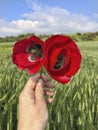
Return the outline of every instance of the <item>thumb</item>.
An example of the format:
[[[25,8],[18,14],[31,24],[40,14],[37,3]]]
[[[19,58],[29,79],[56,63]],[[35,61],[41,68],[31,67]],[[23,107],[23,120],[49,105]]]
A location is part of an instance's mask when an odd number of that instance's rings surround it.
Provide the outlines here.
[[[38,82],[40,76],[41,75],[37,74],[33,76],[27,81],[27,82],[24,88],[25,93],[26,92],[30,92],[31,91],[32,93],[32,89],[34,92],[36,85],[37,81]]]
[[[35,95],[36,103],[43,102],[45,101],[44,96],[44,88],[43,90],[44,84],[42,79],[39,79],[39,80],[36,86],[35,91]]]

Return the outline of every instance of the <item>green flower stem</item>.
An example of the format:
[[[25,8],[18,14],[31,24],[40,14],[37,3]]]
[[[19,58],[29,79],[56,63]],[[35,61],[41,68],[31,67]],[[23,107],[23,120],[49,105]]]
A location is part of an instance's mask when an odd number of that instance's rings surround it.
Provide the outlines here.
[[[40,71],[40,78],[41,78],[43,71],[43,66]]]

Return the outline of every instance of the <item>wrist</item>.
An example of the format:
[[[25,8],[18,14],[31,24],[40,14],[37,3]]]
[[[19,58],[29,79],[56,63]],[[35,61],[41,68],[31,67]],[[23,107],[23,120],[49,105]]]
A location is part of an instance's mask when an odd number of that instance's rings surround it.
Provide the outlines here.
[[[18,126],[18,130],[45,130],[46,126],[46,125],[41,126],[43,125],[41,124],[34,124],[36,123],[28,124],[20,124],[19,122]]]

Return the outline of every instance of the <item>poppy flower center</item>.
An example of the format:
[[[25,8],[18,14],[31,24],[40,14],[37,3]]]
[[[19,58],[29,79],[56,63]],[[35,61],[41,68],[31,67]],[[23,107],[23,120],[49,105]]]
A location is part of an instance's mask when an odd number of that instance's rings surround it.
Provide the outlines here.
[[[54,70],[55,68],[56,70],[62,68],[64,66],[66,58],[65,57],[63,54],[61,54],[57,56],[57,58],[56,62],[54,66]]]
[[[42,53],[42,48],[40,44],[39,43],[35,43],[33,46],[29,46],[27,47],[27,51],[30,55],[28,58],[29,61],[33,62],[37,59],[35,58],[42,58],[43,54]]]

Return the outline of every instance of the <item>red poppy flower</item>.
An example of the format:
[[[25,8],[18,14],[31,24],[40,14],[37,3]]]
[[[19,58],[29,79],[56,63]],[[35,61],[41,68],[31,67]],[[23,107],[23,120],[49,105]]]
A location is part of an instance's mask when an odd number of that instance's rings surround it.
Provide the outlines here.
[[[19,69],[24,70],[24,69],[28,69],[29,73],[35,73],[40,69],[43,64],[44,60],[43,53],[43,41],[41,41],[38,37],[34,36],[32,36],[28,39],[23,39],[15,43],[17,44],[14,45],[12,57],[13,63],[17,65]]]
[[[44,65],[47,71],[51,77],[52,77],[56,80],[62,83],[63,84],[69,82],[71,80],[71,76],[75,74],[79,69],[80,68],[81,58],[82,58],[79,50],[77,46],[73,40],[67,36],[55,35],[51,37],[46,40],[44,48],[45,50],[45,55],[44,53],[45,59]]]

